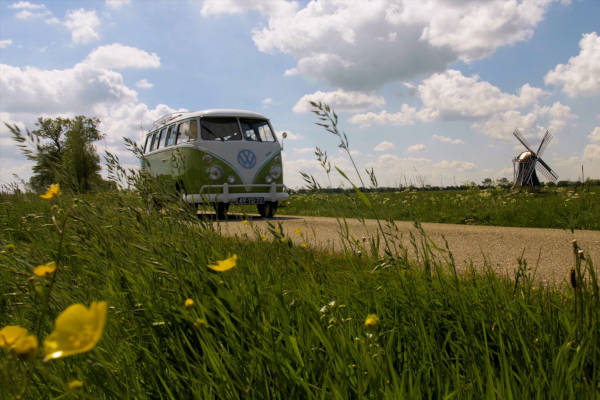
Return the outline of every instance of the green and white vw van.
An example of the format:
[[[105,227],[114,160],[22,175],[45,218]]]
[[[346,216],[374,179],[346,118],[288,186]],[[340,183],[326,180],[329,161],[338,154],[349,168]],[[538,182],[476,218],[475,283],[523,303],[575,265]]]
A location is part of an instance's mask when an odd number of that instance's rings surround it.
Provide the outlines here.
[[[242,110],[219,109],[193,112],[182,112],[170,114],[162,117],[154,123],[150,131],[146,136],[144,146],[145,166],[153,176],[169,176],[175,179],[176,188],[182,195],[183,201],[196,205],[204,203],[214,204],[218,218],[224,218],[230,204],[251,204],[256,205],[261,216],[272,217],[276,211],[278,202],[288,199],[289,194],[283,183],[283,175],[281,147],[277,140],[269,120],[261,114]]]

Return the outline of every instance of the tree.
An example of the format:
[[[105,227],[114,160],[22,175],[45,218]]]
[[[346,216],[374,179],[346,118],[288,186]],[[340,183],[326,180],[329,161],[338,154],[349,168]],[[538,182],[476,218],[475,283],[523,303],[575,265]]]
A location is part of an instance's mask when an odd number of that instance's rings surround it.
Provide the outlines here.
[[[60,183],[63,188],[70,189],[75,192],[85,192],[104,182],[99,174],[100,168],[100,160],[92,143],[103,138],[96,126],[101,122],[97,119],[81,116],[77,116],[71,119],[58,117],[53,119],[40,117],[35,125],[37,129],[23,134],[18,126],[6,124],[18,146],[28,159],[35,161],[33,168],[33,174],[30,180],[31,187],[36,191],[42,191],[53,183]]]

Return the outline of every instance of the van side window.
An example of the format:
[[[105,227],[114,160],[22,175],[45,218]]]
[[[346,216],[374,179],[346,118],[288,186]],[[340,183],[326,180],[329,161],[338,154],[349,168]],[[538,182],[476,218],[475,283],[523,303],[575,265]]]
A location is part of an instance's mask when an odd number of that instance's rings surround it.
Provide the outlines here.
[[[152,136],[152,139],[150,149],[149,151],[154,151],[156,149],[157,141],[158,132],[154,132]]]
[[[189,141],[189,129],[190,121],[185,121],[181,123],[180,123],[178,127],[178,132],[176,140],[177,143],[183,143]]]
[[[188,122],[190,122],[189,131],[189,141],[196,141],[198,138],[198,129],[197,120],[195,119],[193,119]]]
[[[175,125],[171,125],[168,129],[168,133],[165,142],[167,147],[175,144],[176,137],[177,135],[177,126]]]
[[[242,137],[238,125],[236,118],[226,117],[206,117],[200,119],[201,129],[201,137],[205,140],[220,141],[241,140]]]
[[[269,122],[265,120],[255,119],[240,119],[240,122],[245,139],[251,141],[274,142],[275,140],[274,136],[268,123]]]
[[[149,150],[148,144],[151,143],[151,138],[154,136],[150,134],[148,136],[147,134],[145,141],[143,149],[143,153],[147,153]]]

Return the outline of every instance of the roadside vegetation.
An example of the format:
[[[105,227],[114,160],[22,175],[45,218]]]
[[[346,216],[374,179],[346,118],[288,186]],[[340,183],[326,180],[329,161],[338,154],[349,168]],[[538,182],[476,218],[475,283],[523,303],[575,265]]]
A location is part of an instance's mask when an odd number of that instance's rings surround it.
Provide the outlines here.
[[[419,190],[415,188],[381,192],[364,193],[374,204],[381,205],[378,209],[380,217],[385,219],[462,224],[569,229],[581,229],[600,230],[600,185],[581,185],[568,187],[551,186],[542,188],[539,192],[516,191],[509,188],[496,187],[480,188],[476,186],[459,190]],[[287,204],[279,210],[279,214],[356,218],[373,218],[373,212],[352,189],[343,193],[326,193],[318,191],[293,194]]]
[[[409,259],[401,249],[380,259],[369,256],[369,248],[349,250],[337,255],[293,245],[274,225],[270,235],[261,237],[249,227],[247,237],[223,239],[212,225],[197,219],[186,207],[173,201],[158,209],[151,208],[134,193],[107,192],[73,197],[64,193],[45,200],[30,194],[1,194],[0,199],[0,327],[20,326],[39,339],[39,348],[30,346],[23,350],[0,343],[0,398],[195,398],[432,398],[587,398],[600,395],[599,287],[589,259],[576,248],[572,266],[565,265],[565,278],[573,266],[572,281],[549,286],[535,286],[525,261],[515,262],[517,281],[499,277],[482,265],[458,276],[450,252],[434,255],[425,237],[415,237],[416,259]],[[106,323],[96,345],[78,354],[42,361],[52,347],[44,343],[57,327],[56,317],[74,303],[89,307],[94,301],[107,303]],[[57,269],[38,275],[35,270],[53,261]],[[219,273],[210,265],[232,267]]]

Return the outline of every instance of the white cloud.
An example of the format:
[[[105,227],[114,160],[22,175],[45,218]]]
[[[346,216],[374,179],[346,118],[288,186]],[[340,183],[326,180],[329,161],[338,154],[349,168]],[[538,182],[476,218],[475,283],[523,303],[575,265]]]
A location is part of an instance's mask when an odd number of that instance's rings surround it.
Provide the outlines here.
[[[8,39],[4,40],[0,40],[0,49],[5,48],[11,45],[12,44],[12,40],[11,39]]]
[[[494,113],[535,104],[544,93],[541,89],[532,87],[528,84],[523,85],[519,91],[519,95],[514,95],[502,92],[499,88],[485,81],[480,81],[478,74],[467,78],[459,71],[451,69],[442,73],[435,74],[425,80],[417,88],[425,108],[420,112],[424,119],[438,118],[447,119],[459,119],[489,116]]]
[[[299,154],[312,154],[315,152],[315,148],[313,147],[304,147],[300,148],[293,148],[293,152]]]
[[[106,5],[108,8],[115,9],[120,9],[122,6],[127,5],[131,3],[131,0],[106,0]]]
[[[47,7],[43,4],[35,4],[28,1],[20,1],[12,4],[8,6],[10,7],[8,8],[15,9],[26,9],[35,10],[44,9]]]
[[[73,113],[89,113],[89,106],[101,102],[112,103],[133,102],[137,100],[137,93],[126,86],[123,81],[123,77],[118,72],[98,68],[86,63],[78,63],[72,68],[61,70],[44,70],[33,67],[20,68],[0,63],[0,92],[4,93],[0,101],[1,110],[12,112],[53,113],[75,112]]]
[[[588,139],[593,143],[599,143],[600,145],[600,126],[596,126],[593,131],[588,135]]]
[[[355,91],[346,91],[338,88],[338,90],[326,92],[318,91],[314,93],[305,95],[299,100],[293,108],[293,111],[298,113],[303,112],[310,112],[312,109],[310,101],[327,103],[337,111],[359,111],[374,107],[379,107],[385,105],[385,99],[372,93],[371,94]]]
[[[114,69],[139,68],[158,68],[160,65],[160,57],[155,53],[149,53],[143,50],[133,47],[124,45],[117,43],[101,46],[92,51],[84,61],[84,62],[99,68]]]
[[[584,159],[589,160],[596,160],[600,161],[600,145],[598,144],[589,144],[585,147],[584,152]]]
[[[87,11],[81,8],[76,10],[68,10],[65,16],[64,26],[68,28],[71,32],[72,41],[76,44],[85,44],[99,39],[98,29],[100,25],[100,21],[96,14],[95,10]]]
[[[416,145],[412,145],[407,148],[407,152],[412,153],[422,152],[425,151],[426,148],[424,144],[414,144]]]
[[[382,141],[374,147],[374,151],[380,152],[383,151],[391,150],[391,149],[395,148],[395,145],[392,143],[388,141]]]
[[[349,122],[365,127],[375,124],[382,125],[410,125],[414,124],[414,121],[417,116],[417,109],[406,104],[402,104],[400,111],[395,113],[389,113],[385,110],[378,113],[370,112],[362,114],[356,114],[350,118]]]
[[[446,143],[457,144],[462,144],[464,143],[461,139],[455,138],[457,139],[453,139],[453,138],[435,134],[431,137],[435,140]]]
[[[273,103],[273,99],[268,97],[264,99],[260,102],[265,105],[269,105]]]
[[[600,92],[600,38],[595,31],[591,33],[584,34],[579,43],[580,53],[576,56],[569,59],[568,64],[560,64],[556,66],[554,70],[549,71],[545,77],[545,84],[552,85],[562,86],[562,90],[571,97],[582,95],[593,95]]]
[[[145,79],[142,79],[137,82],[136,83],[136,87],[140,88],[141,89],[149,89],[153,87],[153,84]]]
[[[474,170],[478,166],[471,162],[454,160],[452,161],[443,160],[433,165],[434,167],[447,170],[448,169],[452,169],[461,172]]]
[[[460,59],[467,62],[490,55],[499,47],[516,43],[530,38],[552,0],[535,0],[507,1],[503,0],[467,1],[429,0],[425,1],[393,0],[360,1],[314,0],[300,8],[299,3],[280,0],[205,0],[201,12],[205,17],[226,13],[239,13],[252,10],[260,12],[268,18],[267,25],[253,29],[253,41],[260,51],[267,52],[279,51],[293,56],[298,62],[287,74],[300,74],[324,80],[336,87],[347,89],[374,89],[390,81],[409,80],[445,70],[447,66]]]
[[[257,11],[263,14],[270,15],[289,14],[293,12],[297,9],[297,4],[294,2],[289,2],[285,0],[255,0],[251,1],[243,0],[204,0],[201,10],[201,14],[205,17],[221,14],[237,14],[249,11]]]

